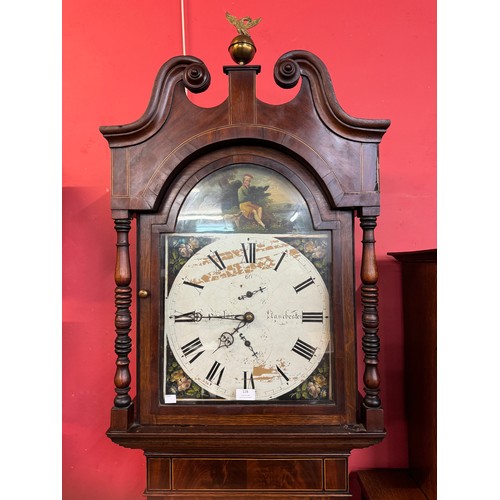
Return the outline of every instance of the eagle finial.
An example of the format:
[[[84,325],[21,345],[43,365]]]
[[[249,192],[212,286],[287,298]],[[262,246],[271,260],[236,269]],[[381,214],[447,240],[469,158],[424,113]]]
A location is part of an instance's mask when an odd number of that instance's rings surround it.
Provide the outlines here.
[[[230,23],[236,27],[238,34],[243,35],[250,37],[248,30],[254,27],[260,22],[262,18],[258,17],[260,18],[254,20],[247,16],[240,19],[232,15],[228,12],[226,12],[226,17]]]

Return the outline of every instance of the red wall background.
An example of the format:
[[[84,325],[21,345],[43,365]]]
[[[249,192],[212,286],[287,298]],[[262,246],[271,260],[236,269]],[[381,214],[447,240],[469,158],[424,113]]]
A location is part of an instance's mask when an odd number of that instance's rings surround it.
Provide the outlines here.
[[[225,10],[236,16],[262,17],[261,23],[251,32],[258,51],[252,63],[262,65],[257,90],[259,99],[272,103],[288,101],[295,93],[277,88],[272,77],[274,63],[286,50],[307,49],[320,57],[329,70],[339,103],[349,115],[364,118],[390,118],[392,123],[380,146],[381,182],[381,214],[376,232],[379,267],[382,400],[386,416],[387,438],[378,446],[352,452],[350,469],[407,466],[406,427],[403,403],[402,316],[400,268],[387,252],[436,248],[436,0],[359,0],[355,2],[344,0],[244,0],[184,0],[186,53],[203,59],[213,77],[210,89],[193,99],[197,104],[211,107],[227,97],[227,80],[221,67],[232,63],[226,48],[236,32],[225,18]],[[63,228],[63,363],[62,367],[63,495],[64,500],[140,500],[145,486],[145,459],[141,451],[120,448],[105,437],[114,396],[114,288],[115,234],[110,214],[110,156],[107,143],[99,132],[98,126],[130,123],[140,117],[147,107],[155,75],[165,60],[182,53],[181,0],[63,0]]]

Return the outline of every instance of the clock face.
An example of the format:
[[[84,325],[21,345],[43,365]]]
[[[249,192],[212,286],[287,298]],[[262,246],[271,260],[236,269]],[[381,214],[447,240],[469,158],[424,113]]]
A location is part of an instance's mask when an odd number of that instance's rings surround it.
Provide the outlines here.
[[[166,345],[173,357],[166,369],[168,379],[186,392],[197,387],[208,395],[230,400],[238,399],[239,390],[250,389],[256,400],[271,400],[289,393],[295,394],[294,389],[308,383],[319,389],[327,385],[328,371],[318,370],[328,350],[330,342],[330,299],[327,287],[314,262],[280,235],[245,233],[234,233],[196,239],[199,234],[190,237],[198,243],[197,251],[182,266],[172,283],[165,302],[165,327]],[[312,386],[306,384],[306,391],[314,390]]]

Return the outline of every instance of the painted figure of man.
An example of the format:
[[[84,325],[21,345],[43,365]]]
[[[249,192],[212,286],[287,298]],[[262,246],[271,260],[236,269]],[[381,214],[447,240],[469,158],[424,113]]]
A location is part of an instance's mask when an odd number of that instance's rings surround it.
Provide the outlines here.
[[[250,220],[254,220],[261,226],[265,229],[265,225],[262,221],[262,207],[254,203],[251,197],[251,193],[250,186],[253,176],[249,174],[245,174],[243,177],[243,182],[242,186],[238,190],[238,196],[239,206],[242,213],[246,218]]]

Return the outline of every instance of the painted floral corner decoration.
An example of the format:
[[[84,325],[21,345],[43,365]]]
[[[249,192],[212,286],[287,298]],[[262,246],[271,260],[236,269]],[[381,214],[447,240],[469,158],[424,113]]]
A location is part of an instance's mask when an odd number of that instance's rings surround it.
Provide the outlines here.
[[[201,399],[207,396],[207,393],[187,376],[169,351],[168,356],[165,390],[166,394],[175,394],[177,398],[197,399]]]
[[[169,283],[172,283],[175,277],[186,262],[204,246],[214,240],[212,238],[188,236],[184,236],[182,237],[176,237],[169,239],[168,243],[169,247],[168,252],[168,263]]]
[[[329,248],[329,243],[327,238],[298,238],[288,239],[282,238],[284,240],[302,253],[312,262],[327,285],[329,281],[328,279],[330,268],[330,264],[331,260]]]
[[[310,400],[327,400],[329,396],[329,372],[328,355],[325,355],[313,374],[305,381],[284,397],[279,399]]]

